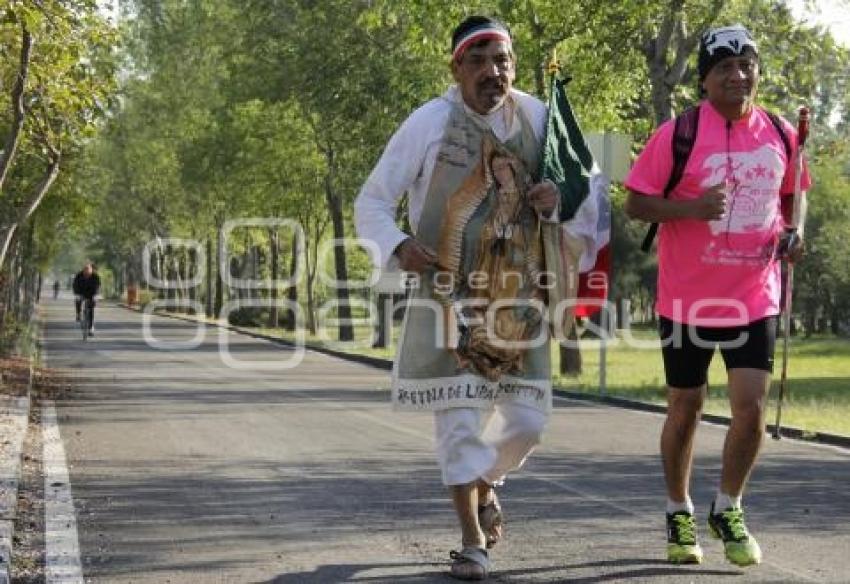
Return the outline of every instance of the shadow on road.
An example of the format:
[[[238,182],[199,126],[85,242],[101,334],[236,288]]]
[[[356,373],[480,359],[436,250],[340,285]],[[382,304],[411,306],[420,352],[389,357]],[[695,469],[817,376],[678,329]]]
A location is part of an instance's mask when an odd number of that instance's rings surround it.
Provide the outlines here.
[[[651,528],[663,534],[663,502],[664,484],[660,461],[657,455],[631,456],[595,453],[591,455],[580,453],[539,453],[532,456],[525,468],[544,480],[526,481],[521,472],[515,481],[524,483],[512,499],[529,518],[545,518],[552,513],[552,500],[564,495],[552,486],[554,481],[568,485],[566,493],[597,495],[597,501],[578,496],[566,501],[562,500],[556,516],[563,519],[583,519],[589,508],[608,514],[616,511],[616,506],[628,508],[637,516],[649,515]],[[844,535],[848,533],[847,517],[850,512],[850,492],[848,488],[848,458],[808,449],[792,449],[782,452],[763,452],[751,478],[745,499],[750,526],[756,534],[768,530],[773,532],[806,533],[813,535]],[[697,508],[698,521],[704,522],[710,502],[715,495],[721,467],[720,454],[697,453],[692,474],[691,495]]]
[[[454,518],[432,457],[429,433],[378,434],[375,411],[388,406],[388,392],[354,385],[360,372],[319,360],[287,373],[245,372],[191,359],[191,352],[211,353],[219,349],[213,342],[193,351],[153,352],[143,341],[120,338],[103,343],[101,353],[80,352],[85,365],[75,380],[79,387],[59,405],[63,433],[73,436],[101,424],[101,433],[84,435],[71,468],[87,573],[109,579],[117,575],[192,570],[210,582],[218,572],[257,562],[273,561],[271,584],[354,582],[420,583],[449,582],[446,552],[454,542]],[[503,487],[505,511],[518,537],[534,538],[525,549],[548,552],[533,565],[517,564],[495,572],[491,581],[591,582],[741,578],[741,570],[669,565],[657,558],[641,557],[664,550],[664,483],[655,447],[627,455],[606,447],[605,438],[625,431],[601,416],[598,435],[575,436],[534,455],[524,470]],[[751,527],[769,543],[777,534],[829,538],[846,535],[850,504],[847,457],[785,443],[766,447],[746,494]],[[162,434],[144,435],[153,444],[183,437],[167,425],[203,430],[221,422],[221,434],[210,434],[210,443],[172,449],[181,456],[93,456],[82,447],[97,437],[117,438],[154,420]],[[693,475],[693,495],[702,521],[718,483],[720,452],[698,449]],[[252,425],[265,413],[303,429],[298,418],[310,419],[315,441],[295,441],[294,434]],[[363,544],[364,533],[383,542],[378,553],[365,557],[342,547],[350,556],[313,555],[312,549]],[[567,424],[584,415],[606,413],[575,402],[558,402]],[[285,352],[289,349],[239,340],[229,346],[234,353]],[[54,353],[80,348],[76,338],[50,342]],[[334,450],[326,453],[314,442],[335,441]],[[236,432],[226,423],[247,412]],[[607,550],[594,549],[586,540],[606,542]],[[424,546],[413,553],[405,547],[411,542]],[[292,442],[263,443],[290,435]],[[580,563],[587,556],[613,559]],[[103,337],[112,333],[111,324],[102,324]],[[330,557],[335,562],[304,571]],[[399,562],[364,563],[375,557]],[[296,561],[286,556],[287,552],[301,554]],[[157,329],[182,329],[178,323]],[[646,416],[648,426],[659,421]]]
[[[309,572],[295,572],[282,574],[272,579],[259,582],[256,584],[326,584],[332,582],[372,582],[408,584],[443,582],[458,582],[442,571],[434,568],[434,564],[409,564],[387,563],[385,564],[340,564],[320,566]],[[410,567],[419,567],[425,569],[427,565],[429,570],[418,574],[383,576],[358,576],[358,574],[378,569],[404,568],[408,572]]]
[[[578,563],[560,567],[560,569],[573,570],[592,568],[615,568],[635,566],[635,568],[623,571],[614,571],[604,574],[583,577],[562,579],[558,581],[573,584],[591,583],[635,579],[640,580],[651,577],[665,577],[680,576],[689,577],[700,576],[737,577],[744,573],[740,570],[729,570],[708,569],[695,566],[675,566],[664,560],[656,558],[622,558],[620,559]],[[543,572],[543,569],[523,571],[527,574]]]
[[[587,584],[635,579],[641,581],[646,578],[682,576],[686,578],[700,576],[727,577],[739,577],[744,572],[735,570],[704,569],[697,567],[673,566],[662,560],[651,558],[643,559],[622,559],[569,565],[510,570],[498,570],[491,573],[490,582],[513,581],[526,577],[546,578],[548,572],[556,579],[546,580],[553,583]],[[448,575],[448,563],[440,569],[433,570],[434,564],[406,564],[388,563],[386,564],[336,564],[320,566],[309,572],[295,572],[282,574],[270,580],[260,582],[256,584],[326,584],[330,582],[363,582],[389,584],[393,583],[406,584],[452,582],[458,582]],[[616,568],[628,566],[646,566],[622,571],[614,571],[604,574],[572,578],[555,575],[565,570],[592,568]],[[378,569],[406,568],[405,572],[416,566],[423,568],[423,572],[415,574],[384,576],[370,576],[364,573]]]

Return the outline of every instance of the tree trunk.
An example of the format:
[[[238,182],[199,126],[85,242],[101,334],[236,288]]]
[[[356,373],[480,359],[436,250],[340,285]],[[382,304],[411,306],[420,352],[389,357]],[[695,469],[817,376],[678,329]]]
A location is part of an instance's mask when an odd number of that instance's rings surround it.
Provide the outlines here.
[[[207,317],[212,317],[214,313],[213,308],[213,300],[214,292],[212,286],[212,281],[213,267],[212,263],[213,259],[212,238],[207,238],[206,245],[206,274],[205,272],[206,286],[205,311]]]
[[[578,347],[578,340],[576,327],[572,326],[567,339],[569,342],[569,346],[560,345],[560,373],[567,376],[576,377],[582,373],[582,359],[580,351]]]
[[[294,305],[298,302],[298,292],[294,277],[295,277],[297,269],[299,255],[301,251],[298,247],[299,240],[297,236],[293,235],[291,250],[290,265],[289,275],[293,283],[286,291],[287,300]],[[288,331],[294,331],[298,326],[295,309],[287,308],[284,320],[284,328]],[[307,251],[305,246],[304,252],[306,256]]]
[[[674,90],[682,81],[687,70],[688,59],[699,43],[699,36],[706,27],[716,20],[724,4],[724,0],[711,0],[704,22],[694,24],[692,33],[688,33],[683,8],[684,0],[670,0],[669,6],[655,36],[645,43],[644,50],[650,79],[651,97],[656,126],[673,117],[673,108],[672,95]],[[672,50],[672,63],[668,64],[668,56]]]
[[[667,64],[666,60],[669,37],[664,38],[663,31],[659,36],[649,41],[645,51],[650,82],[651,99],[656,125],[660,125],[665,121],[672,118],[672,91],[675,86],[671,86],[666,82],[667,72]],[[665,25],[670,25],[672,16],[668,15],[665,19]]]
[[[157,262],[158,278],[163,281],[168,279],[164,249],[160,245],[157,248]],[[169,298],[167,291],[161,287],[157,287],[157,298],[162,299]]]
[[[23,127],[25,115],[24,100],[24,93],[28,76],[32,45],[32,38],[24,23],[21,24],[22,40],[18,71],[10,94],[12,109],[12,121],[6,141],[0,154],[0,192],[4,184],[19,144],[21,131]]]
[[[219,224],[217,231],[217,238],[218,242],[216,248],[216,255],[217,259],[216,266],[216,271],[218,276],[215,283],[215,290],[214,313],[215,317],[220,317],[223,304],[223,282],[224,274],[222,273],[223,249],[223,239],[222,226]]]
[[[316,335],[317,331],[315,315],[315,304],[313,286],[316,274],[316,267],[311,265],[310,255],[306,244],[304,249],[305,261],[306,282],[307,302],[307,325],[311,335]],[[314,257],[317,257],[318,237],[318,232],[313,243]]]
[[[197,254],[194,247],[184,248],[185,265],[183,277],[184,281],[186,298],[193,302],[196,300],[197,286],[193,285],[194,274],[197,273]],[[193,314],[193,309],[189,306],[186,312]]]
[[[168,298],[173,301],[179,300],[182,295],[182,281],[180,277],[180,267],[174,249],[168,246],[168,256],[165,263],[168,274],[167,280],[175,282],[175,286],[168,286]],[[173,304],[169,308],[170,311],[180,312],[179,308]]]
[[[317,331],[315,316],[315,305],[313,289],[313,284],[314,278],[309,276],[306,280],[307,292],[307,323],[308,329],[311,335],[316,335]]]
[[[334,257],[336,280],[344,285],[336,288],[338,303],[337,313],[340,322],[338,336],[339,341],[349,341],[354,339],[353,327],[351,323],[351,309],[349,299],[349,290],[345,285],[348,280],[345,247],[339,243],[334,246]],[[334,190],[333,182],[335,171],[334,151],[332,147],[328,147],[325,151],[328,167],[328,171],[325,177],[325,188],[326,200],[329,208],[333,229],[333,235],[337,242],[344,241],[345,234],[342,204],[342,198]]]
[[[376,297],[378,317],[376,331],[376,337],[372,346],[374,348],[385,348],[387,345],[388,332],[392,330],[392,311],[387,309],[387,303],[392,301],[392,296],[387,294],[378,293]]]
[[[531,56],[533,60],[535,85],[537,96],[543,100],[546,93],[546,78],[547,60],[549,56],[545,48],[541,48],[540,54]],[[533,38],[536,42],[534,47],[540,47],[543,40],[544,26],[541,22],[538,14],[529,3],[527,7],[529,10],[528,19]]]
[[[247,278],[253,282],[259,281],[259,257],[257,245],[251,244],[248,249],[248,254],[246,258]],[[260,295],[260,291],[257,287],[253,285],[249,287],[247,296],[252,299],[257,299]]]
[[[24,241],[23,249],[19,257],[21,264],[22,296],[22,310],[21,314],[24,321],[28,322],[33,311],[37,300],[36,292],[37,290],[36,271],[32,259],[35,255],[35,230],[31,225],[27,230],[26,237]]]
[[[114,285],[115,295],[120,299],[123,295],[125,276],[121,265],[116,266],[111,264],[111,268],[115,276]]]
[[[195,300],[195,286],[191,285],[191,282],[196,269],[196,261],[194,248],[185,248],[184,246],[182,255],[184,261],[182,278],[183,276],[185,298],[191,301]],[[191,308],[187,307],[187,313],[191,313]]]
[[[269,327],[274,329],[278,327],[279,321],[279,313],[277,303],[279,289],[278,291],[277,281],[279,277],[279,235],[276,228],[269,228],[270,245],[271,271],[271,279],[270,294],[271,304],[269,322]]]
[[[0,226],[0,267],[2,267],[16,230],[29,218],[39,205],[54,182],[59,172],[59,153],[53,152],[49,163],[45,171],[45,174],[41,181],[34,190],[27,198],[19,212],[9,222],[4,225]]]

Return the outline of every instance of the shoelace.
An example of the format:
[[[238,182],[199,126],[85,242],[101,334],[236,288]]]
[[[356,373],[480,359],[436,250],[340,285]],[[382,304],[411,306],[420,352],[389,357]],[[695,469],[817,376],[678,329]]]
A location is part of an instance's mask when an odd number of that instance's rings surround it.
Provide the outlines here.
[[[733,509],[731,510],[722,512],[721,514],[727,524],[730,533],[735,540],[739,541],[747,539],[749,536],[747,529],[744,523],[743,510]]]
[[[676,523],[677,533],[677,539],[683,544],[694,544],[696,541],[696,524],[693,516],[677,515],[674,518]]]

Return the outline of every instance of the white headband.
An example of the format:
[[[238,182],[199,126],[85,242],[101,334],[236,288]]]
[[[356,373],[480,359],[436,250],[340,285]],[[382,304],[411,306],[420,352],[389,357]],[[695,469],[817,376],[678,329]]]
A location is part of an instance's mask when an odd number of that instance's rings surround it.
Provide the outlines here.
[[[479,41],[483,39],[505,41],[510,48],[512,42],[509,33],[502,28],[492,23],[486,23],[469,31],[462,37],[458,41],[452,53],[452,60],[458,60],[463,53],[471,46]]]
[[[710,30],[703,37],[703,45],[706,51],[712,57],[717,49],[726,49],[738,56],[746,46],[750,46],[754,51],[758,51],[756,43],[750,34],[741,24]]]

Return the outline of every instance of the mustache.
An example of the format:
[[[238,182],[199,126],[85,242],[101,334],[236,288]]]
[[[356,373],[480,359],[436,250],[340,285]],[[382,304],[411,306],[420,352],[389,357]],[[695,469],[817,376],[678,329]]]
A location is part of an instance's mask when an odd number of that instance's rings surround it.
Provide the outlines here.
[[[490,89],[505,90],[506,86],[507,85],[500,80],[496,79],[488,79],[483,81],[478,84],[479,89],[485,90]]]

